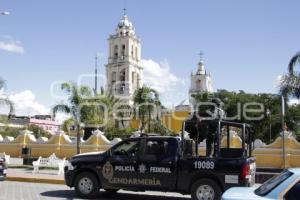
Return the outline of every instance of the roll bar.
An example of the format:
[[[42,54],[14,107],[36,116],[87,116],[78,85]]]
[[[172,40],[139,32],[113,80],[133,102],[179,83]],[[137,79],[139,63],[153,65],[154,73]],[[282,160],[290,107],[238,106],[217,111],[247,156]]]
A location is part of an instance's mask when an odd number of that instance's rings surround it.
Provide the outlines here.
[[[221,155],[220,148],[221,150],[221,135],[222,127],[226,126],[227,128],[227,133],[226,131],[227,139],[227,147],[229,150],[230,146],[230,132],[229,127],[231,126],[235,127],[240,128],[242,129],[242,133],[241,137],[242,141],[243,157],[247,157],[248,152],[248,156],[252,156],[252,136],[249,129],[253,126],[250,125],[245,123],[243,123],[228,121],[221,119],[217,119],[219,120],[206,120],[201,123],[211,123],[217,126],[217,132],[215,136],[215,141],[214,146],[215,156],[218,157]],[[182,123],[181,142],[181,146],[182,150],[186,149],[185,148],[185,140],[184,136],[186,120]],[[197,134],[195,139],[196,151],[196,155],[198,155],[198,147],[199,131],[197,127]],[[248,144],[247,146],[245,145],[246,141],[245,142],[246,138]],[[182,157],[183,155],[184,150],[182,151]],[[247,134],[247,138],[246,137]]]

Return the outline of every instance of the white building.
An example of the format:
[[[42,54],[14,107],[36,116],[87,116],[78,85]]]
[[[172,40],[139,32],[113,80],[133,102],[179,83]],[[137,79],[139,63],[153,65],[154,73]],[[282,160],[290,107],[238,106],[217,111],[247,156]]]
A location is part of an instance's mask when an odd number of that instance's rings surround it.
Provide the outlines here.
[[[117,97],[123,100],[124,103],[132,104],[132,97],[136,89],[142,87],[143,83],[143,69],[141,65],[141,43],[140,39],[136,36],[135,31],[133,24],[129,21],[128,16],[124,13],[123,17],[119,22],[115,33],[108,38],[109,44],[109,50],[108,64],[106,65],[106,69],[107,83],[106,87],[107,91],[111,93]]]
[[[200,60],[198,64],[198,68],[195,74],[191,73],[191,84],[190,86],[189,93],[190,102],[193,106],[195,104],[194,100],[193,95],[207,93],[205,92],[212,93],[213,91],[212,82],[212,78],[210,74],[206,71],[204,63],[201,57]]]

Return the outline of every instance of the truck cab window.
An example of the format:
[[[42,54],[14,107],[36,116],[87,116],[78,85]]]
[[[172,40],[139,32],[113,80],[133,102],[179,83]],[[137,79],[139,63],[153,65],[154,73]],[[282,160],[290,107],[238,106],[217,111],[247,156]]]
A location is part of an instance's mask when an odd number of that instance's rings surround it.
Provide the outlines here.
[[[147,141],[145,152],[145,155],[157,155],[155,156],[163,155],[167,155],[168,153],[168,142],[166,141],[158,141],[151,140]]]
[[[137,141],[127,141],[125,142],[124,142],[114,148],[112,152],[113,155],[128,155],[135,156],[137,153],[139,149],[139,142]]]

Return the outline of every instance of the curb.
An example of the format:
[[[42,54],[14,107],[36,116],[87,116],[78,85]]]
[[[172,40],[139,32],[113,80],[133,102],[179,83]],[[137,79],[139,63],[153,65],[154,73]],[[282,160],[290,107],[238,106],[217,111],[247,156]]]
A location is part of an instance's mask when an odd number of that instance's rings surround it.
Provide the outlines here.
[[[6,180],[9,181],[23,182],[38,183],[55,184],[64,185],[65,183],[65,181],[64,180],[54,179],[37,178],[21,177],[8,177],[10,176],[6,177]]]

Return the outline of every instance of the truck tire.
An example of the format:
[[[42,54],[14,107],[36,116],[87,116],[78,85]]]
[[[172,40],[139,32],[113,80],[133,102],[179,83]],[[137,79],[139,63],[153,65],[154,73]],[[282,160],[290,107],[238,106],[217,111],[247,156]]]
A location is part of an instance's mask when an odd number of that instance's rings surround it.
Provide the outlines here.
[[[99,192],[100,188],[100,185],[96,177],[92,173],[88,172],[82,172],[76,176],[75,183],[75,190],[78,196],[82,197],[80,198],[90,199],[96,197],[96,196]]]
[[[221,198],[221,194],[222,194],[220,186],[214,181],[210,179],[200,179],[193,184],[191,188],[191,195],[193,200],[220,200]]]

